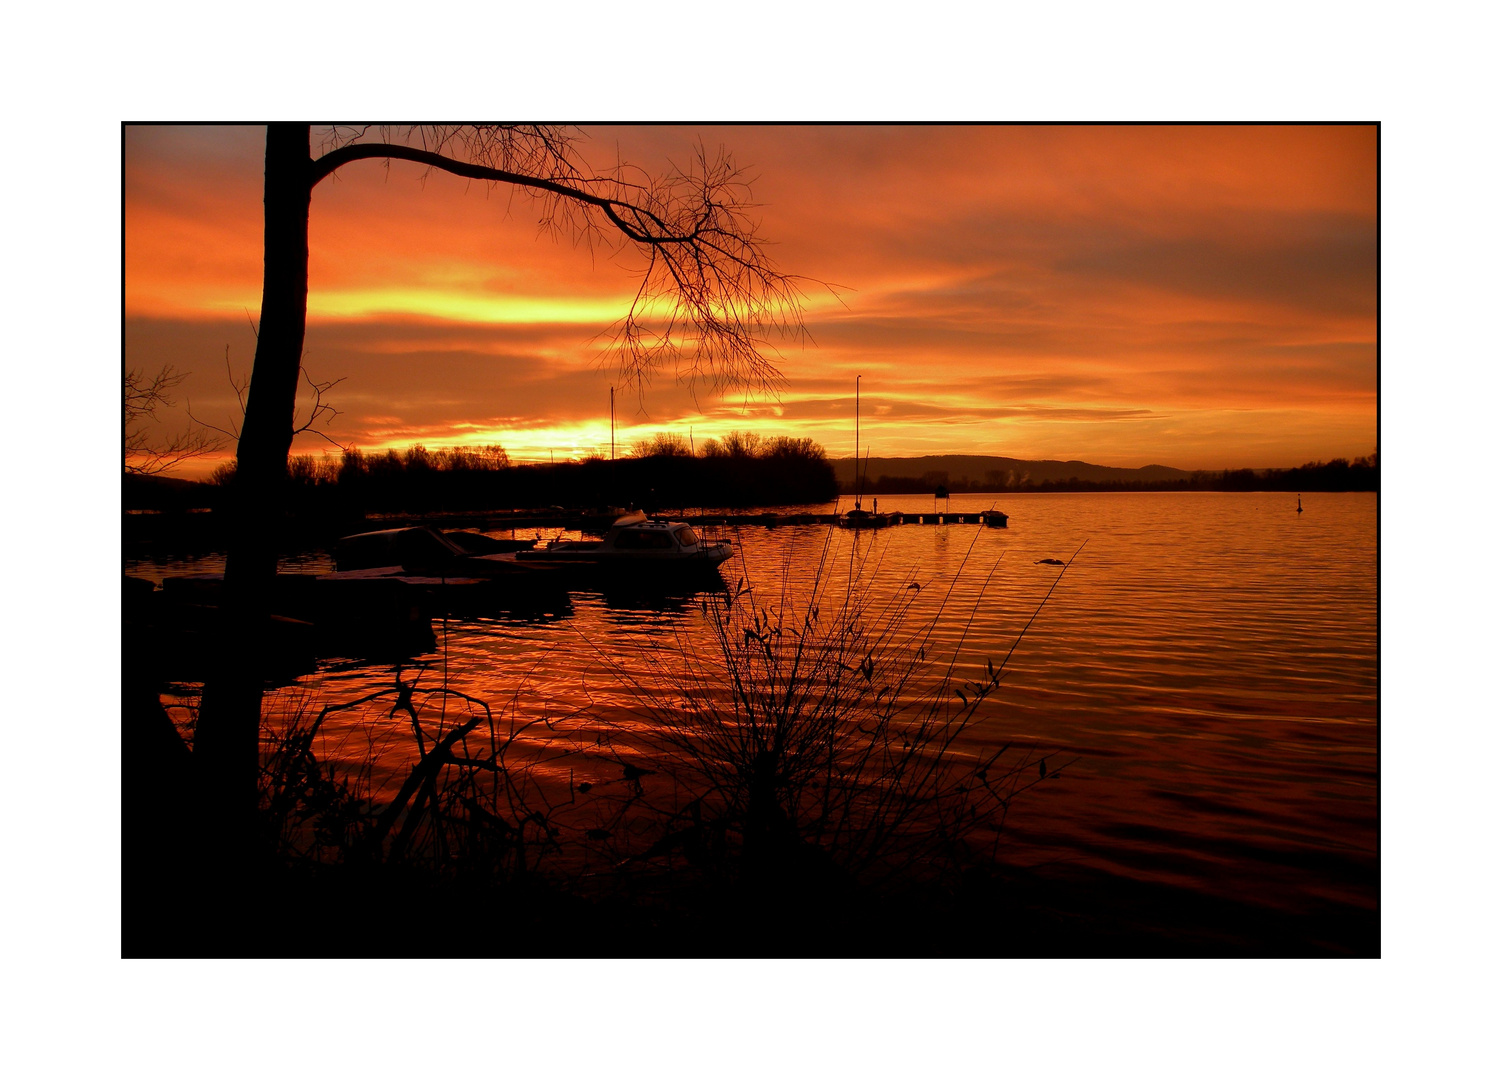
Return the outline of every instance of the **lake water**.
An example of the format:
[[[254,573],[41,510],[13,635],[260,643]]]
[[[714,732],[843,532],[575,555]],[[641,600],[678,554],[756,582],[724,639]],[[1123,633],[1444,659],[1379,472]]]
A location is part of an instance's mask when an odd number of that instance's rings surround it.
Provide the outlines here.
[[[1008,528],[914,525],[856,533],[806,526],[736,530],[737,556],[722,569],[727,582],[750,581],[764,597],[805,588],[825,543],[838,574],[859,560],[872,603],[910,592],[915,616],[936,618],[929,653],[958,659],[962,677],[1012,654],[975,731],[980,742],[1017,744],[1066,766],[1061,777],[1017,799],[1006,824],[1004,855],[1013,865],[1085,869],[1101,880],[1139,882],[1284,914],[1318,910],[1375,924],[1378,902],[1378,514],[1375,494],[1306,494],[1299,515],[1292,495],[1277,493],[1101,493],[956,496],[948,509],[972,513],[994,505],[1012,515]],[[586,752],[600,734],[633,723],[634,681],[655,694],[680,653],[715,656],[699,596],[659,597],[580,590],[529,609],[435,622],[440,644],[418,686],[446,685],[488,702],[506,724],[547,718],[523,736],[541,754],[560,737],[585,750],[558,761],[571,782],[621,776],[617,762]],[[350,659],[327,661],[277,701],[347,702],[392,685],[394,668]],[[356,760],[384,747],[386,770],[412,753],[406,725],[377,711],[329,728],[326,752]],[[170,565],[128,564],[126,570],[155,575],[223,566],[209,557]],[[883,496],[880,510],[932,511],[930,496]],[[328,556],[312,552],[288,569],[324,569]],[[1067,572],[1038,560],[1074,558]]]

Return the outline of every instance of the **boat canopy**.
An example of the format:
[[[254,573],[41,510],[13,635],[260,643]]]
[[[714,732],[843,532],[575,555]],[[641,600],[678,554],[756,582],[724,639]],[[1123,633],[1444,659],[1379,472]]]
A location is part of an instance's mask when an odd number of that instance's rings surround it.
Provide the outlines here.
[[[357,570],[399,565],[410,572],[441,566],[453,560],[467,557],[469,552],[429,527],[419,526],[362,533],[343,538],[337,542],[335,550],[336,567],[340,571]]]

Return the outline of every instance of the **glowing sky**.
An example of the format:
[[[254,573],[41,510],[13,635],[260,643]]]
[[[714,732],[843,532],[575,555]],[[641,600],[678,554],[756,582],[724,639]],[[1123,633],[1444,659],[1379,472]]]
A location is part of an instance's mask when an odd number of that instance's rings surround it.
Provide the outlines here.
[[[1377,444],[1377,140],[1375,127],[969,127],[788,126],[585,128],[579,148],[592,161],[624,159],[651,169],[687,157],[696,140],[727,148],[751,176],[761,224],[780,269],[809,278],[807,321],[814,345],[787,348],[780,365],[789,385],[778,401],[692,399],[668,377],[618,398],[618,447],[663,429],[700,439],[733,429],[813,437],[837,457],[853,452],[853,386],[861,378],[861,447],[880,457],[953,452],[1186,468],[1271,467],[1373,452]],[[626,311],[635,282],[628,264],[539,234],[532,200],[402,163],[355,162],[313,191],[307,366],[313,379],[336,380],[331,439],[367,448],[498,442],[522,460],[608,451],[610,369],[600,366],[606,328]],[[248,374],[259,307],[263,133],[260,128],[127,128],[125,142],[125,364],[190,371],[165,427],[182,428],[186,400],[196,417],[229,428],[237,409],[226,366]],[[293,450],[318,453],[330,444],[303,434]],[[200,476],[212,461],[179,472]]]

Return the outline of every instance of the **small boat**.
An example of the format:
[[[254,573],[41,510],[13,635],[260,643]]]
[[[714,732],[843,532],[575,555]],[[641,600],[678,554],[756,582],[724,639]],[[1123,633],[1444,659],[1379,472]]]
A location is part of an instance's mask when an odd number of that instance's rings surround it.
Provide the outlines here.
[[[618,517],[600,541],[557,539],[540,548],[518,552],[512,557],[524,564],[562,564],[639,569],[713,567],[732,557],[733,549],[729,542],[707,541],[688,523],[649,518],[640,511]]]
[[[1006,513],[992,509],[988,510],[982,512],[981,517],[985,525],[992,527],[1006,528],[1009,517]]]
[[[858,506],[840,516],[839,523],[842,528],[861,529],[883,528],[897,523],[902,519],[899,513],[881,513],[864,510]]]

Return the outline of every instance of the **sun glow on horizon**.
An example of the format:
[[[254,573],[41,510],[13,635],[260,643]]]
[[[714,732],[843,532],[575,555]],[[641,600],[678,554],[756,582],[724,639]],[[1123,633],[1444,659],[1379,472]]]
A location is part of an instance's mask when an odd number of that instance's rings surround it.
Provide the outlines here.
[[[579,324],[605,326],[619,319],[630,310],[631,296],[599,298],[487,295],[447,291],[395,288],[344,292],[310,292],[308,313],[310,319],[356,319],[393,316],[405,316],[480,325],[501,324]]]

